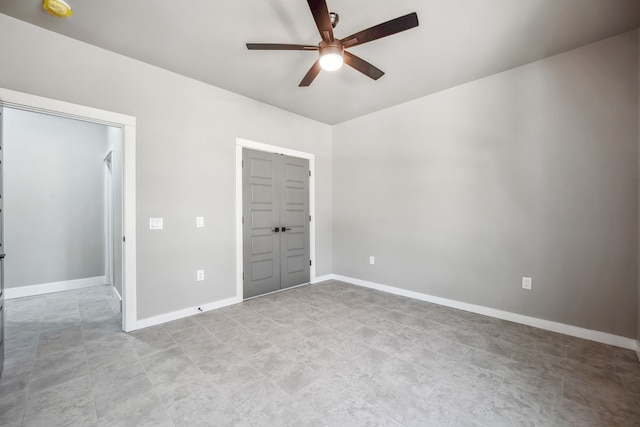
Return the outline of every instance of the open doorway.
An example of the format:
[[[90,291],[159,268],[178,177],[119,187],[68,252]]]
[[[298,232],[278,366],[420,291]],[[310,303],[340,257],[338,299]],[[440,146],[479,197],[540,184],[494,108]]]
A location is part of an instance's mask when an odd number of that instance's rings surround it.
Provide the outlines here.
[[[105,193],[104,207],[105,231],[105,268],[106,282],[112,286],[114,309],[118,312],[122,311],[123,279],[123,247],[124,243],[123,224],[123,173],[122,150],[122,130],[116,127],[106,126],[108,146],[103,162]]]
[[[0,88],[0,106],[38,113],[49,116],[74,119],[82,122],[107,126],[113,134],[117,134],[120,141],[121,152],[120,173],[113,171],[112,188],[120,187],[121,191],[120,199],[120,224],[122,232],[113,232],[113,243],[118,238],[120,244],[113,244],[113,266],[117,265],[118,257],[121,261],[120,274],[114,273],[112,279],[115,285],[120,277],[122,304],[122,330],[129,331],[137,329],[136,300],[136,249],[135,202],[135,118],[120,114],[22,93]],[[105,248],[103,245],[101,264],[106,277],[105,263]],[[115,176],[120,176],[120,185],[115,185]],[[100,155],[99,161],[103,163],[105,150]],[[114,230],[118,215],[114,215],[113,219]],[[117,255],[117,247],[121,247],[121,256]],[[44,211],[41,214],[44,220],[48,212]],[[104,173],[104,169],[100,169],[100,173]],[[104,210],[99,214],[102,218]],[[107,281],[104,276],[101,281]],[[118,207],[114,206],[114,212]]]
[[[122,133],[119,128],[70,118],[12,108],[4,108],[3,139],[5,161],[4,165],[5,213],[5,247],[10,247],[11,255],[5,270],[6,298],[32,296],[102,285],[112,286],[112,308],[120,313],[122,276],[122,188]]]

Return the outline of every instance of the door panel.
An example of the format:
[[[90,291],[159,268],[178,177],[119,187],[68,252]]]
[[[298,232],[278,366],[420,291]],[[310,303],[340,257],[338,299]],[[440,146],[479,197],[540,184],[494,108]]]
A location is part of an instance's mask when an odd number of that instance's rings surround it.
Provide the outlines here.
[[[288,235],[287,233],[287,244],[289,249],[292,250],[300,250],[305,248],[306,243],[304,234],[299,233],[295,234],[293,234],[289,233]]]
[[[243,149],[243,239],[244,299],[250,297],[309,282],[310,278],[309,257],[309,240],[308,187],[309,169],[308,160],[300,159],[277,154]]]
[[[284,221],[283,226],[288,229],[281,236],[282,283],[280,287],[285,288],[309,282],[310,274],[309,227],[308,190],[309,168],[308,160],[285,156],[281,156],[283,164],[284,178],[282,184],[282,196],[280,206],[280,216]]]
[[[306,222],[308,219],[306,213],[306,209],[293,210],[296,208],[292,208],[292,210],[286,211],[284,217],[284,223],[288,227],[304,227]]]
[[[246,298],[274,291],[280,289],[280,246],[279,235],[272,231],[279,219],[274,216],[278,214],[278,205],[277,192],[275,187],[276,179],[276,158],[271,154],[248,150],[243,150],[243,214],[244,222],[243,227],[244,297]]]
[[[273,203],[274,189],[272,184],[258,184],[254,183],[251,187],[252,195],[252,199],[251,199],[253,203],[265,203],[269,204]],[[265,179],[269,179],[269,177],[263,176],[259,176],[253,175],[253,178],[259,179],[260,178]]]
[[[260,261],[256,261],[251,264],[251,280],[255,282],[267,279],[271,279],[274,278],[274,264],[271,259]],[[279,289],[277,288],[266,290],[267,292]]]
[[[251,242],[252,248],[252,255],[256,255],[269,253],[273,253],[273,240],[272,236],[268,235],[266,236],[257,236],[253,237]]]

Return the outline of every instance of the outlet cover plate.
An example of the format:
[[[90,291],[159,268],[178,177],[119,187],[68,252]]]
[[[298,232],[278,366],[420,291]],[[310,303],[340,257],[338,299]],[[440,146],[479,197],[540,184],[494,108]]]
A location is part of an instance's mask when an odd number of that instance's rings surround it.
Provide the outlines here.
[[[522,289],[528,290],[532,290],[532,278],[530,277],[522,277]]]

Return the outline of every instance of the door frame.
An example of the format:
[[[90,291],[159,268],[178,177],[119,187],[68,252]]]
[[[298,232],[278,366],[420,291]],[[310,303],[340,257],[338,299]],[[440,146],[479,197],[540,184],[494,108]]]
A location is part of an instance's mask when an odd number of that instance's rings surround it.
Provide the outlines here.
[[[112,161],[113,152],[113,148],[109,147],[103,161],[105,179],[104,180],[104,207],[105,229],[105,270],[106,282],[112,286],[114,285],[114,248],[113,244],[114,236],[113,221],[114,217],[113,206]],[[111,166],[106,165],[108,161]]]
[[[305,159],[309,161],[309,169],[310,173],[309,182],[309,214],[311,218],[309,230],[309,244],[311,265],[310,268],[310,283],[314,283],[316,278],[316,247],[315,224],[316,220],[315,209],[315,155],[313,154],[240,138],[236,138],[236,270],[237,298],[239,302],[244,300],[243,291],[243,231],[242,216],[243,212],[242,199],[243,182],[242,171],[242,152],[243,148],[272,153],[282,154],[293,157]]]
[[[123,294],[122,329],[126,332],[138,329],[137,325],[136,262],[136,118],[131,116],[20,92],[0,87],[0,104],[7,107],[100,124],[122,128],[123,146],[123,193],[122,197],[123,207],[123,235],[127,238],[123,244]]]

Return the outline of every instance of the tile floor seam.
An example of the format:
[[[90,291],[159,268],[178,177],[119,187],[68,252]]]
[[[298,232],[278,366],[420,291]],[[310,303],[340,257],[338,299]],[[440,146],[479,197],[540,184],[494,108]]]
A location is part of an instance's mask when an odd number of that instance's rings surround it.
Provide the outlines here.
[[[98,425],[99,421],[97,407],[97,405],[95,399],[95,395],[91,373],[90,370],[88,374],[92,400],[93,407],[96,417],[96,422]]]
[[[26,418],[26,413],[29,401],[30,391],[30,386],[37,356],[36,356],[32,364],[27,382],[25,393],[25,404],[23,410],[23,414],[21,422],[21,425],[24,425]],[[37,355],[37,351],[38,349],[40,337],[42,329],[42,323],[39,322],[37,338],[37,341],[35,353]]]

